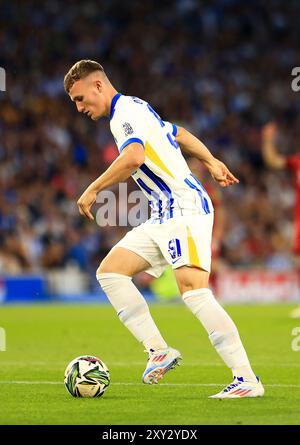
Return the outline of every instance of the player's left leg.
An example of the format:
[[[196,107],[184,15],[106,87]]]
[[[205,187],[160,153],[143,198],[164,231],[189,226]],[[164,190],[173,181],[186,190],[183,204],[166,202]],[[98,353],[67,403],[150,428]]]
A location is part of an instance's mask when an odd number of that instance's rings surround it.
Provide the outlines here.
[[[224,398],[251,397],[261,396],[265,393],[263,387],[251,368],[247,355],[242,343],[237,329],[232,319],[220,304],[216,300],[212,292],[208,287],[209,279],[209,272],[196,267],[183,266],[174,270],[175,275],[179,289],[185,303],[196,317],[198,318],[206,330],[212,344],[225,363],[232,371],[234,379],[233,383],[228,386],[224,390],[212,397]]]

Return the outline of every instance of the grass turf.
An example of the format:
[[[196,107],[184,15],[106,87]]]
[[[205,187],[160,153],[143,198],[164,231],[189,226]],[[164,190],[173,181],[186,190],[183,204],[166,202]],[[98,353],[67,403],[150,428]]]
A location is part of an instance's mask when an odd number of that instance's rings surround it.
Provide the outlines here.
[[[231,306],[226,308],[236,323],[254,370],[262,378],[266,392],[264,398],[226,400],[208,399],[209,395],[216,393],[232,380],[231,372],[223,364],[211,345],[203,328],[197,320],[183,305],[166,306],[152,305],[151,312],[167,342],[181,351],[183,358],[182,366],[168,373],[159,385],[143,385],[140,380],[147,359],[143,349],[119,321],[113,309],[109,306],[44,305],[40,306],[5,306],[0,308],[0,325],[6,330],[7,352],[0,352],[0,424],[50,424],[147,425],[258,424],[300,424],[300,353],[292,350],[292,329],[300,325],[300,321],[288,319],[291,305],[245,306]],[[87,354],[99,356],[108,365],[111,375],[111,384],[104,396],[98,399],[74,399],[68,393],[62,382],[65,367],[74,357]]]

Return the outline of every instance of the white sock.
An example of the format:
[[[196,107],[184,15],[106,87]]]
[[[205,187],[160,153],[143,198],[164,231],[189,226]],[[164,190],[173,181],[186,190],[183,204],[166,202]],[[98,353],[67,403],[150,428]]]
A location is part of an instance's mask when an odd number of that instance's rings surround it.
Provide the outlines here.
[[[215,299],[210,289],[205,288],[185,292],[182,296],[185,303],[196,317],[198,318],[208,333],[211,342],[220,356],[228,367],[231,369],[234,376],[242,377],[247,380],[256,381],[256,377],[252,370],[245,350],[242,343],[237,329],[233,321],[221,305]]]
[[[96,276],[100,285],[118,314],[119,318],[139,342],[143,343],[144,347],[149,351],[151,349],[164,349],[168,347],[151,316],[148,306],[144,298],[133,283],[131,277],[115,273],[101,273]]]

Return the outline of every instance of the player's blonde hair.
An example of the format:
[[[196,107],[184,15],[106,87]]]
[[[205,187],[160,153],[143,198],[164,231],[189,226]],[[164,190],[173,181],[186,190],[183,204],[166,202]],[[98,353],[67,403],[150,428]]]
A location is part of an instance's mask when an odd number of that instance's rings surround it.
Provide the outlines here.
[[[100,71],[105,75],[103,67],[97,62],[92,60],[85,59],[77,62],[72,66],[64,78],[64,87],[66,92],[69,93],[70,90],[75,82],[86,77],[90,74],[96,71]]]

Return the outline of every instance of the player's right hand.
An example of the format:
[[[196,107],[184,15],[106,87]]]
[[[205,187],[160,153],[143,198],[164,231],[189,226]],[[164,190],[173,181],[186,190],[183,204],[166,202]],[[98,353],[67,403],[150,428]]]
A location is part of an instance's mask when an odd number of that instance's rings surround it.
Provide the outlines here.
[[[211,175],[216,182],[218,182],[221,187],[226,187],[232,185],[236,183],[239,183],[239,180],[232,174],[224,163],[215,158],[214,158],[209,161],[206,165]]]
[[[84,216],[90,220],[94,220],[94,217],[91,212],[91,208],[96,201],[97,192],[92,189],[87,188],[86,190],[81,196],[77,202],[78,207],[81,215]]]

